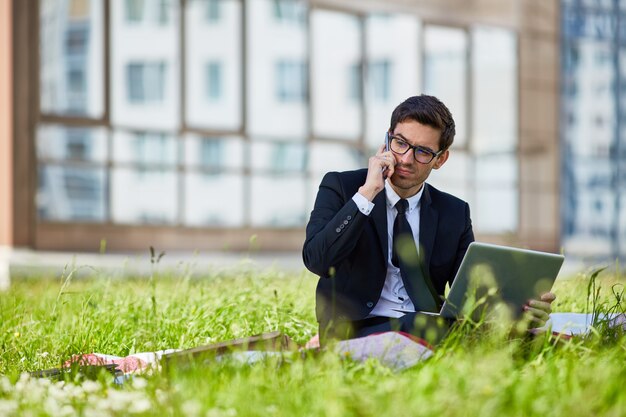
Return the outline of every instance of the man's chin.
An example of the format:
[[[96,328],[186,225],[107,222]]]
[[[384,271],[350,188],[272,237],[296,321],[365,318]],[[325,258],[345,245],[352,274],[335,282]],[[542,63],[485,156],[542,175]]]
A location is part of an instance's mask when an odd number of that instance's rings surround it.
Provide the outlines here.
[[[394,185],[404,188],[409,186],[409,188],[417,183],[417,180],[412,176],[407,175],[396,172],[392,175],[391,180]]]
[[[402,176],[396,176],[395,174],[391,177],[390,181],[393,186],[398,189],[405,190],[409,190],[413,188],[418,187],[421,185],[418,181],[413,178],[409,178]]]

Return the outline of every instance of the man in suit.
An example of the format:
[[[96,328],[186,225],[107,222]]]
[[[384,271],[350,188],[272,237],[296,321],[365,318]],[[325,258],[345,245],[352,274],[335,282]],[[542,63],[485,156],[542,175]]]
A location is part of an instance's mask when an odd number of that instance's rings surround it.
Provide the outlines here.
[[[393,329],[414,332],[415,311],[438,311],[446,283],[451,283],[469,245],[474,239],[468,204],[425,183],[432,169],[440,169],[448,159],[455,132],[454,120],[446,106],[434,96],[421,95],[408,98],[393,111],[386,141],[369,160],[367,169],[345,172],[329,172],[322,180],[306,231],[303,258],[306,267],[320,277],[316,293],[316,312],[322,341],[327,337],[350,338]],[[538,300],[532,300],[524,307],[540,326],[547,320],[554,295],[548,292]]]

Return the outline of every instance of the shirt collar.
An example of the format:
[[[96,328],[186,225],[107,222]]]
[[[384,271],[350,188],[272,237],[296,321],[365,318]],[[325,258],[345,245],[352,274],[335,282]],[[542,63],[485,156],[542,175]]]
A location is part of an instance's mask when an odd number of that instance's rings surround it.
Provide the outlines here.
[[[389,208],[393,208],[397,202],[401,199],[393,189],[388,179],[385,181],[386,203]],[[409,206],[409,212],[417,208],[421,199],[425,186],[425,182],[418,193],[408,198],[407,199]]]

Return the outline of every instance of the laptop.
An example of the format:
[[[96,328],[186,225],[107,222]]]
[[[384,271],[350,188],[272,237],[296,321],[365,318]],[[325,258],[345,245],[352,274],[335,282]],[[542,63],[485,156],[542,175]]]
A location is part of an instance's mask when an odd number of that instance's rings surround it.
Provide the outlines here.
[[[489,314],[493,312],[496,306],[507,306],[512,318],[519,318],[523,312],[522,306],[532,299],[538,299],[541,294],[550,291],[564,261],[563,255],[477,242],[473,242],[469,246],[446,298],[439,313],[421,312],[425,314],[439,316],[449,319],[453,319],[471,314],[472,318],[477,318],[484,313]]]

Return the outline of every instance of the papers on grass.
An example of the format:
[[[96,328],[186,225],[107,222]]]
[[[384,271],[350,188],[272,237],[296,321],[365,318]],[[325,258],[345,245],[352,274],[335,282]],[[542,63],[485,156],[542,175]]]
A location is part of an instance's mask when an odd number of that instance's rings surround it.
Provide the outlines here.
[[[569,335],[580,335],[590,333],[593,323],[593,318],[592,314],[578,313],[552,313],[545,327],[546,329],[551,327],[553,333],[554,332]],[[623,314],[609,314],[608,316],[604,314],[599,314],[597,320],[600,322],[606,322],[610,328],[621,326],[626,330],[626,316]]]
[[[362,361],[372,358],[376,358],[384,365],[397,371],[409,368],[426,359],[432,356],[433,352],[425,343],[415,340],[398,332],[386,332],[380,334],[372,335],[365,337],[347,340],[338,342],[335,346],[336,351],[342,355],[356,361]]]

